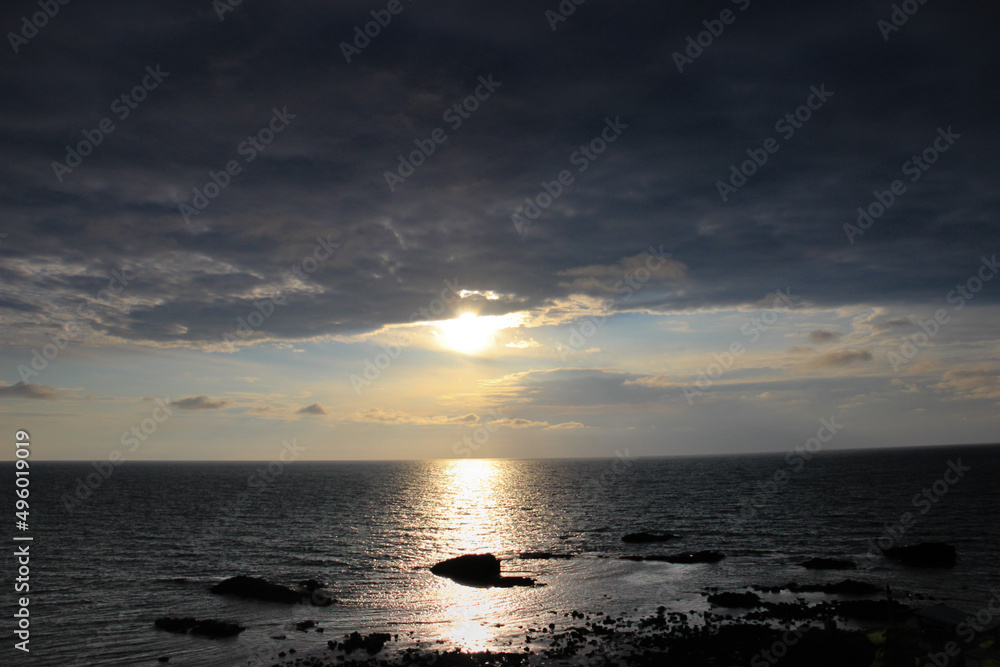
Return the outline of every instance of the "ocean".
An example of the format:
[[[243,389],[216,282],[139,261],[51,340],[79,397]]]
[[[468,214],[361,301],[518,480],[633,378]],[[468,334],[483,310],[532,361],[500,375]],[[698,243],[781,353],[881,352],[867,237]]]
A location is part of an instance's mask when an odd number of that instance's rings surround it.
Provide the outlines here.
[[[210,463],[123,463],[104,478],[89,462],[31,463],[30,653],[16,665],[153,665],[165,655],[172,665],[273,665],[291,647],[301,656],[319,652],[351,631],[385,631],[400,637],[390,645],[501,651],[524,639],[525,629],[560,620],[571,611],[640,618],[662,605],[673,611],[707,610],[706,588],[741,591],[748,586],[837,581],[846,577],[890,586],[898,600],[917,600],[919,594],[975,613],[1000,589],[1000,445],[846,452],[648,459],[623,456],[610,460],[462,460],[382,462]],[[209,594],[211,584],[241,573],[288,585],[307,578],[323,581],[338,603],[327,607],[263,603]],[[429,566],[459,554],[487,552],[503,558],[504,573],[533,577],[545,586],[489,589],[466,587],[430,574]],[[949,569],[907,568],[880,556],[878,547],[942,540],[957,547],[958,565]],[[152,622],[163,615],[229,620],[248,627],[239,637],[219,641],[155,630]],[[720,563],[690,565],[622,560],[621,556],[715,549],[727,555]],[[813,556],[852,558],[859,568],[850,572],[806,571],[799,563]],[[2,569],[8,643],[13,645],[14,558],[8,556]],[[621,536],[638,531],[668,531],[681,537],[667,544],[625,544]],[[5,506],[13,513],[13,464],[6,463],[0,480]],[[518,555],[531,550],[574,555],[570,560],[524,560]],[[315,620],[325,632],[297,632],[296,621]]]

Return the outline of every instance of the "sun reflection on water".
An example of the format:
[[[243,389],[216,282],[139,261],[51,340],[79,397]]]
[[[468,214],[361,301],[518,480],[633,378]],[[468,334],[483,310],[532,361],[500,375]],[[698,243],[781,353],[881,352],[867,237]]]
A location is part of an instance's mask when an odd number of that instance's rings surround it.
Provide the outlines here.
[[[501,553],[510,543],[510,536],[506,534],[508,522],[499,509],[502,505],[501,498],[509,491],[501,463],[488,460],[469,459],[444,462],[439,491],[442,499],[441,516],[447,529],[447,557],[471,553]],[[503,615],[503,606],[511,590],[473,588],[442,579],[438,592],[446,618],[452,619],[442,631],[446,639],[468,651],[483,651],[489,649],[495,636],[493,620]]]

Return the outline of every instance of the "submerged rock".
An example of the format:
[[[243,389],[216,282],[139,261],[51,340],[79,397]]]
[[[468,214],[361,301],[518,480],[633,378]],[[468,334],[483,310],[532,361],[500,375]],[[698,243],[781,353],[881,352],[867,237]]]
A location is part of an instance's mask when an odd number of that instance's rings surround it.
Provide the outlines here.
[[[375,655],[381,651],[385,643],[392,638],[388,633],[373,633],[366,636],[357,632],[353,632],[349,635],[345,636],[345,641],[338,643],[332,640],[327,643],[330,649],[337,650],[341,650],[349,654],[358,649],[363,649],[370,655]]]
[[[916,545],[904,547],[896,547],[887,549],[883,552],[886,557],[908,566],[919,567],[952,567],[956,564],[957,555],[954,547],[943,543],[921,543]]]
[[[492,554],[469,554],[445,560],[429,568],[433,574],[451,579],[463,585],[488,587],[533,586],[535,581],[526,577],[502,577],[500,570],[500,560]]]
[[[620,558],[624,560],[641,561],[664,562],[679,564],[710,563],[714,563],[720,561],[725,558],[725,555],[719,552],[705,550],[694,552],[683,552],[674,554],[641,556],[623,556]]]
[[[743,608],[752,608],[760,605],[761,601],[760,597],[754,593],[750,592],[740,593],[725,592],[719,594],[711,595],[707,598],[709,603],[718,606],[730,608],[734,607]]]
[[[210,590],[214,594],[234,596],[264,601],[291,604],[308,601],[317,606],[328,606],[336,601],[321,588],[321,583],[314,580],[306,580],[300,583],[301,588],[295,589],[278,584],[271,583],[262,578],[239,575],[225,580],[213,586]]]
[[[671,533],[660,533],[639,532],[627,534],[621,538],[623,543],[654,543],[670,541],[681,537]]]
[[[228,623],[210,619],[200,620],[190,617],[183,618],[167,617],[161,617],[154,622],[155,627],[172,633],[181,634],[189,633],[212,638],[219,638],[235,636],[247,629],[234,623]]]
[[[884,587],[871,583],[848,579],[835,583],[813,584],[800,584],[793,582],[780,586],[752,586],[751,588],[764,592],[778,593],[784,590],[795,593],[821,593],[841,595],[872,595],[882,591]]]
[[[527,560],[569,559],[575,558],[573,554],[556,554],[548,552],[523,552],[518,556],[522,559]]]
[[[271,602],[276,602],[292,604],[300,602],[307,595],[301,591],[277,584],[271,583],[261,578],[239,575],[225,580],[215,585],[210,589],[212,593],[222,595],[229,595]]]
[[[801,563],[801,566],[807,569],[824,570],[856,569],[857,565],[854,561],[847,559],[840,559],[816,557]]]

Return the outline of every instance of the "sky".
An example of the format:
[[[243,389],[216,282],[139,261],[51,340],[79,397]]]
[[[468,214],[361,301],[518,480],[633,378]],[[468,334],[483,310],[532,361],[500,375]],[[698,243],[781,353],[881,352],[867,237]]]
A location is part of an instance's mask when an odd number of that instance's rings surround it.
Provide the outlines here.
[[[8,444],[24,428],[38,460],[270,460],[289,453],[304,460],[658,456],[997,442],[1000,431],[1000,280],[997,275],[1000,134],[995,4],[965,1],[801,3],[753,0],[676,3],[549,0],[478,3],[445,1],[43,2],[15,1],[0,9],[4,39],[0,78],[0,413]]]

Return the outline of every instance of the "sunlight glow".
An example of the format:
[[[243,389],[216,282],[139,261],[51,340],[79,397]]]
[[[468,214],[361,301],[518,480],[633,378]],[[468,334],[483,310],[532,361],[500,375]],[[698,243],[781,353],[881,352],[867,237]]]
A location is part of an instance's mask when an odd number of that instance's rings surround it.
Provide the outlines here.
[[[466,312],[457,318],[440,322],[437,324],[442,345],[451,350],[465,354],[472,354],[483,351],[494,345],[494,333],[511,325],[506,317],[498,316],[479,316],[471,312]]]

